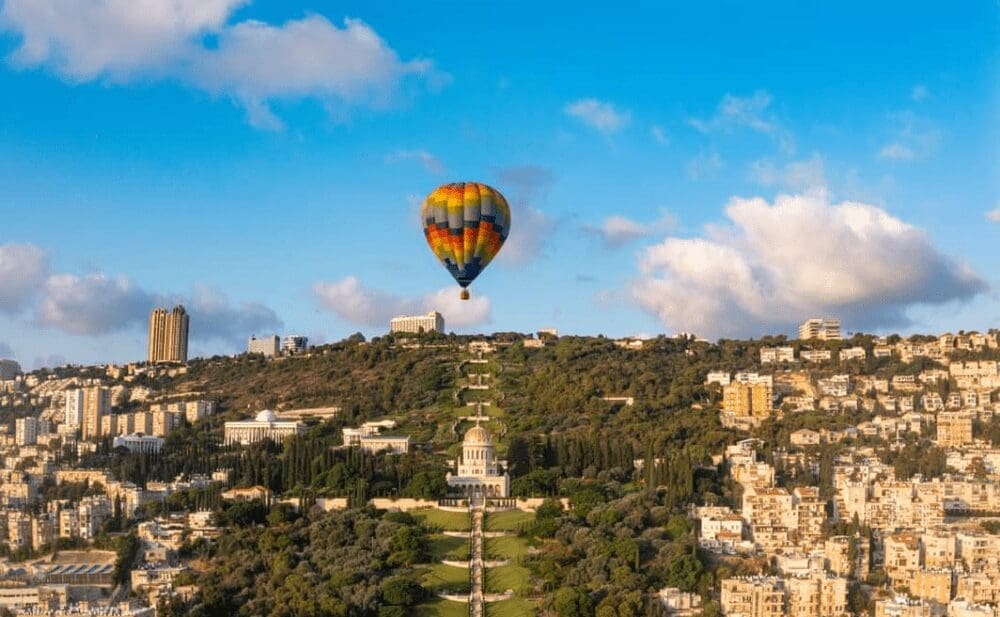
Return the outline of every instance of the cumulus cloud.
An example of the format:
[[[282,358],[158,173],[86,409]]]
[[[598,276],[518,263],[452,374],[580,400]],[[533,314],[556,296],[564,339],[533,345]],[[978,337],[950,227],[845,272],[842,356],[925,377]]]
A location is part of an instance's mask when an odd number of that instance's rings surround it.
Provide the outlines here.
[[[234,11],[249,2],[239,0],[6,0],[0,13],[0,27],[21,37],[9,60],[19,68],[44,67],[72,83],[102,80],[117,83],[166,79],[191,85],[216,95],[230,97],[243,108],[251,125],[266,129],[280,129],[284,124],[271,110],[270,103],[276,100],[316,99],[333,111],[352,105],[385,105],[406,77],[415,76],[432,81],[438,78],[431,62],[421,59],[405,61],[368,25],[356,19],[346,19],[342,28],[317,14],[275,25],[253,20],[229,23]],[[213,45],[206,45],[206,36],[213,39]]]
[[[468,301],[460,300],[457,288],[449,287],[427,294],[419,298],[405,298],[365,286],[353,275],[334,282],[317,282],[312,289],[319,304],[344,320],[357,325],[385,329],[392,317],[405,314],[421,314],[436,310],[444,316],[446,328],[450,330],[468,328],[488,322],[491,314],[491,305],[488,298],[475,295]]]
[[[594,98],[585,98],[568,103],[564,109],[566,114],[603,133],[610,134],[618,131],[628,125],[631,119],[629,112],[616,109],[611,103],[601,101]]]
[[[49,265],[47,253],[39,247],[29,244],[9,244],[0,245],[0,313],[13,314],[23,309],[36,294],[39,288],[48,275]]]
[[[669,328],[711,336],[751,336],[766,332],[788,330],[804,318],[815,315],[836,315],[855,329],[906,325],[908,307],[967,299],[987,289],[985,283],[968,266],[939,252],[930,242],[925,233],[877,207],[857,202],[830,203],[824,193],[814,192],[805,195],[780,195],[772,204],[762,199],[732,199],[725,209],[730,225],[708,227],[703,238],[668,238],[639,254],[639,277],[628,287],[633,300]]]
[[[582,230],[601,239],[606,248],[612,249],[619,248],[633,241],[658,233],[662,233],[673,227],[676,223],[675,218],[668,212],[664,211],[660,219],[650,223],[639,222],[620,215],[609,216],[599,225],[583,225]]]
[[[215,340],[238,346],[252,333],[278,329],[282,324],[274,311],[259,303],[246,301],[234,306],[221,291],[207,285],[196,285],[191,294],[161,294],[147,291],[127,277],[94,273],[89,275],[57,274],[51,276],[44,282],[40,299],[36,308],[36,319],[39,324],[78,336],[99,336],[128,329],[145,327],[151,311],[157,306],[185,305],[190,318],[190,336],[192,340],[208,341]]]
[[[418,161],[424,168],[428,172],[434,174],[443,174],[446,170],[444,164],[435,156],[426,150],[419,149],[415,150],[396,150],[385,157],[385,163],[394,163],[399,161],[412,160]]]
[[[546,201],[553,178],[551,170],[535,165],[524,165],[499,169],[497,173],[497,178],[502,189],[509,199],[512,215],[511,231],[498,257],[498,261],[518,266],[523,266],[533,261],[543,250],[547,241],[557,227],[557,221],[540,210],[536,205]]]
[[[794,191],[798,191],[826,186],[826,182],[824,161],[817,153],[808,159],[790,162],[782,166],[776,166],[771,160],[758,160],[749,165],[749,176],[756,182],[764,186],[775,186]]]
[[[227,296],[216,288],[205,285],[196,285],[192,294],[187,298],[177,298],[176,301],[184,304],[191,317],[190,336],[193,340],[208,341],[213,339],[222,341],[234,346],[241,346],[251,334],[277,331],[283,327],[283,323],[272,309],[258,302],[241,302],[237,305],[232,304]]]
[[[986,213],[986,218],[990,221],[996,223],[1000,223],[1000,205],[998,207]]]
[[[43,296],[37,309],[37,319],[41,323],[75,335],[99,335],[126,328],[141,322],[155,303],[155,298],[125,277],[109,277],[104,274],[93,274],[82,276],[70,274],[55,274],[46,281],[43,288]]]

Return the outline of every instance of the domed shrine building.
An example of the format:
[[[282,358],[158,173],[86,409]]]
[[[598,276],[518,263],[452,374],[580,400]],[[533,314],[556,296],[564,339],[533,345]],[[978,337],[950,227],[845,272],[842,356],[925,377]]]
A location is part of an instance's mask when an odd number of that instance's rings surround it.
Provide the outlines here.
[[[305,426],[301,422],[288,420],[280,420],[272,410],[263,410],[252,420],[224,422],[224,445],[238,444],[247,445],[268,439],[281,443],[285,438],[305,433]]]
[[[449,488],[468,497],[493,498],[509,497],[510,485],[509,475],[505,472],[501,474],[495,454],[495,446],[491,434],[477,423],[464,434],[461,456],[457,463],[457,474],[447,473],[446,480]]]

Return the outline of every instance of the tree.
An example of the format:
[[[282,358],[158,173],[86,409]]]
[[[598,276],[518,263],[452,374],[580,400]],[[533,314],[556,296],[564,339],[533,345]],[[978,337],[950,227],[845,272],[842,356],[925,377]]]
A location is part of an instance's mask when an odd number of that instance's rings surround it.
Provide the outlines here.
[[[558,617],[587,617],[591,614],[592,606],[589,596],[577,587],[565,587],[555,592],[553,606]]]

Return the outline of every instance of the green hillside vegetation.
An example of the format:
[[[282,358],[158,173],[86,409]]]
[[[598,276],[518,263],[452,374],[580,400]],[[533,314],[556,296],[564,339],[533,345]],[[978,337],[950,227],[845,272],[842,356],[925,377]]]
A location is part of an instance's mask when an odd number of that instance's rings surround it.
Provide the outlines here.
[[[515,591],[516,598],[487,606],[487,614],[632,617],[663,614],[651,592],[670,585],[708,597],[722,577],[763,572],[767,565],[753,559],[719,558],[700,552],[686,514],[689,504],[737,505],[740,492],[729,477],[717,475],[710,455],[749,435],[722,428],[717,419],[721,388],[703,385],[709,370],[758,370],[761,345],[802,344],[781,337],[711,344],[684,338],[649,340],[641,351],[621,349],[605,338],[562,337],[539,349],[525,349],[514,334],[497,334],[492,339],[501,344],[485,364],[468,364],[467,336],[382,337],[365,343],[360,337],[312,349],[307,356],[274,360],[245,356],[194,361],[185,376],[139,380],[155,390],[195,394],[218,401],[219,416],[172,433],[161,455],[135,455],[103,446],[79,464],[112,468],[116,476],[139,484],[222,468],[233,470],[227,486],[262,484],[279,496],[298,496],[307,512],[300,517],[285,506],[221,503],[219,488],[179,493],[164,502],[146,505],[145,517],[163,510],[211,508],[230,529],[217,544],[185,547],[203,566],[193,576],[201,590],[190,603],[177,600],[165,607],[166,615],[306,615],[467,615],[469,605],[436,599],[436,592],[469,593],[469,570],[441,564],[442,559],[468,560],[468,539],[443,536],[442,531],[469,531],[469,514],[427,509],[408,514],[375,512],[361,507],[372,496],[445,497],[446,460],[459,454],[461,434],[472,425],[457,418],[476,414],[464,401],[470,390],[455,394],[470,374],[490,373],[489,390],[474,395],[494,405],[482,407],[502,458],[506,458],[514,496],[566,496],[569,510],[552,499],[536,512],[487,513],[484,529],[509,531],[511,536],[485,539],[486,557],[511,560],[508,565],[486,570],[486,592]],[[251,415],[263,407],[283,409],[338,405],[342,415],[326,422],[311,421],[306,435],[283,442],[225,449],[218,445],[222,420]],[[415,447],[409,455],[371,454],[340,446],[340,428],[383,417],[399,422],[393,433],[413,435]],[[789,433],[799,428],[840,428],[872,417],[869,411],[836,414],[805,412],[767,421],[756,432],[772,447],[789,447]],[[899,453],[873,442],[879,455],[901,475],[940,472],[944,457],[924,438],[913,438]],[[834,361],[805,369],[815,375],[866,371],[883,377],[918,372],[933,364],[887,358],[842,364]],[[780,486],[817,485],[829,495],[834,457],[852,441],[817,448],[819,471],[777,468]],[[351,510],[330,514],[308,513],[312,500],[324,496],[348,496]],[[1000,421],[977,424],[976,433],[1000,444]],[[811,347],[873,346],[871,336],[815,345]],[[604,401],[605,396],[634,397],[634,406]]]

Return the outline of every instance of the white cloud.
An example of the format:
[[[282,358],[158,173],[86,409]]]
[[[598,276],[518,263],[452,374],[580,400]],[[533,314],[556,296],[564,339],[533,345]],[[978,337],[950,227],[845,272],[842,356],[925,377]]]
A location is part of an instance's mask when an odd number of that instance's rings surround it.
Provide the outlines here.
[[[18,33],[22,41],[9,57],[13,64],[22,68],[45,66],[68,81],[81,82],[104,78],[117,82],[124,82],[143,75],[167,76],[175,72],[174,65],[191,63],[202,49],[197,40],[199,36],[220,31],[233,11],[247,0],[5,0],[0,17],[0,26]]]
[[[925,99],[929,96],[929,91],[925,85],[919,84],[913,87],[911,91],[911,99],[915,101],[921,101]]]
[[[418,160],[427,172],[434,174],[443,174],[446,170],[444,164],[436,157],[426,150],[418,149],[416,150],[396,150],[385,157],[385,163],[392,163],[407,160]]]
[[[764,186],[776,186],[786,189],[796,191],[811,189],[826,186],[826,182],[824,161],[817,153],[808,159],[790,162],[781,167],[776,166],[772,161],[764,159],[752,162],[749,167],[749,176],[756,182]]]
[[[660,219],[650,223],[639,222],[620,215],[608,216],[599,226],[589,225],[582,226],[583,231],[599,237],[607,248],[612,249],[619,248],[633,241],[658,233],[666,232],[676,224],[676,219],[668,212],[664,211]]]
[[[747,97],[740,97],[728,93],[724,95],[717,108],[715,115],[709,119],[705,120],[694,118],[688,120],[689,124],[700,132],[707,133],[720,129],[731,129],[737,127],[742,127],[763,133],[774,133],[778,128],[776,121],[767,116],[766,112],[772,101],[772,97],[767,91],[759,90]]]
[[[743,97],[728,93],[723,96],[713,116],[707,119],[689,118],[687,123],[700,132],[707,134],[720,131],[729,132],[739,128],[748,129],[774,138],[783,152],[790,154],[795,151],[795,141],[793,135],[782,127],[769,111],[773,99],[770,93],[764,90],[757,90],[752,95]]]
[[[213,287],[199,284],[195,286],[192,294],[186,298],[175,298],[162,304],[183,303],[191,317],[190,328],[190,339],[200,341],[217,340],[225,342],[236,348],[241,347],[250,335],[274,332],[282,328],[283,323],[272,309],[258,302],[242,302],[234,306],[223,292]]]
[[[103,274],[92,274],[84,276],[69,274],[55,274],[44,283],[44,294],[37,309],[38,322],[51,326],[71,334],[95,336],[141,324],[156,303],[154,297],[141,289],[126,277],[109,277]]]
[[[499,262],[519,266],[527,265],[539,256],[558,225],[555,220],[535,206],[546,200],[553,178],[552,174],[548,169],[535,165],[524,165],[500,169],[496,172],[501,190],[508,198],[512,213],[511,230],[497,259]]]
[[[882,147],[879,153],[880,158],[895,160],[912,160],[918,157],[916,154],[911,148],[899,143],[891,143]]]
[[[391,47],[369,26],[358,20],[348,18],[340,28],[322,16],[312,15],[277,26],[252,20],[229,24],[234,11],[248,0],[6,0],[0,13],[0,27],[18,34],[21,40],[9,59],[20,68],[44,67],[72,83],[99,80],[121,83],[166,79],[192,85],[216,95],[231,97],[243,108],[251,125],[266,129],[281,129],[282,121],[270,110],[271,101],[317,99],[333,112],[354,105],[382,106],[388,103],[406,76],[419,76],[432,81],[437,78],[431,62],[424,60],[402,61]],[[205,36],[214,36],[214,44],[206,45]]]
[[[585,124],[603,133],[608,134],[616,132],[629,124],[631,117],[630,112],[617,110],[611,103],[605,102],[592,98],[585,98],[568,103],[564,109],[565,113],[579,120]]]
[[[714,176],[724,167],[724,163],[721,157],[717,151],[713,150],[709,152],[702,152],[688,162],[685,168],[686,175],[692,180],[700,180],[709,178]]]
[[[928,121],[909,111],[904,111],[890,115],[890,120],[895,126],[895,136],[879,150],[879,157],[887,160],[907,161],[927,158],[934,152],[940,139],[940,131]]]
[[[35,295],[48,275],[49,266],[47,253],[39,247],[29,244],[10,244],[0,245],[0,313],[14,314],[25,307]]]
[[[319,282],[313,285],[314,295],[319,303],[342,319],[357,325],[387,329],[389,321],[392,317],[405,314],[421,314],[435,310],[443,314],[447,330],[465,329],[490,321],[491,305],[488,298],[474,294],[470,300],[462,301],[459,297],[459,290],[456,285],[427,294],[420,298],[403,298],[377,289],[366,287],[355,276],[349,276],[335,282]]]
[[[662,145],[669,145],[670,141],[664,130],[661,126],[657,125],[652,125],[650,128],[650,133],[654,140],[658,143]]]
[[[1000,205],[998,207],[986,213],[986,218],[990,221],[997,223],[1000,223]]]
[[[239,348],[251,334],[280,328],[282,323],[273,310],[257,302],[243,302],[235,307],[221,291],[206,285],[196,285],[191,294],[161,294],[149,292],[125,276],[112,277],[100,272],[81,276],[63,273],[50,276],[42,287],[42,296],[36,308],[36,319],[38,323],[70,334],[84,336],[99,336],[115,332],[145,327],[151,310],[157,306],[185,305],[190,318],[190,336],[192,340],[225,342],[232,348]]]
[[[635,303],[675,331],[689,331],[708,336],[749,336],[790,329],[803,318],[816,314],[838,316],[853,329],[907,324],[907,311],[910,306],[967,299],[983,291],[987,286],[968,266],[936,251],[924,232],[871,205],[853,202],[830,204],[824,194],[815,192],[804,195],[781,195],[771,204],[762,199],[732,199],[725,209],[731,225],[709,227],[704,238],[671,238],[639,253],[639,277],[628,288]]]

